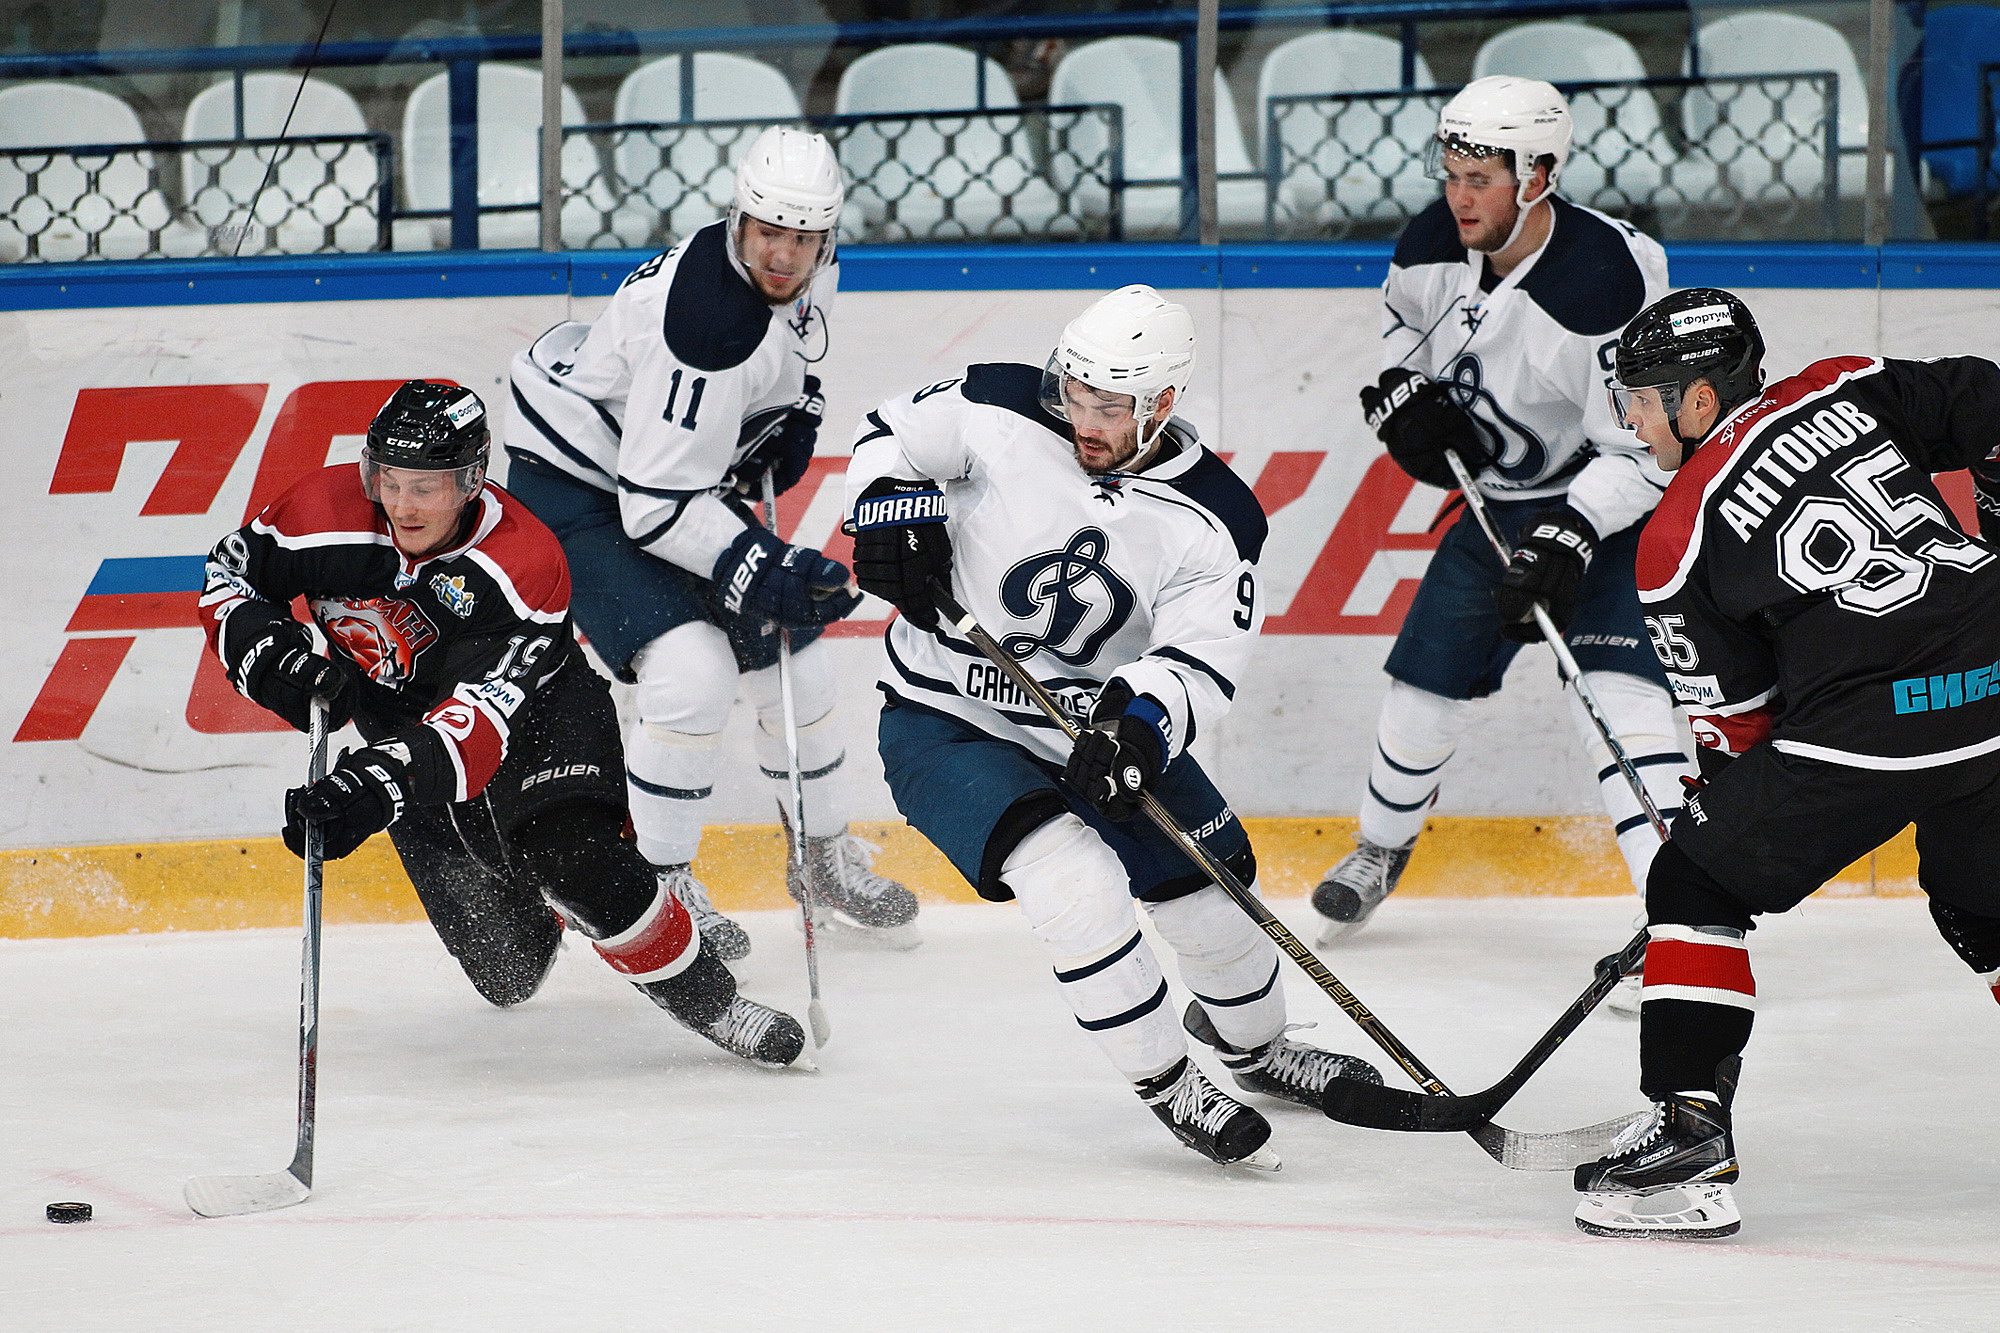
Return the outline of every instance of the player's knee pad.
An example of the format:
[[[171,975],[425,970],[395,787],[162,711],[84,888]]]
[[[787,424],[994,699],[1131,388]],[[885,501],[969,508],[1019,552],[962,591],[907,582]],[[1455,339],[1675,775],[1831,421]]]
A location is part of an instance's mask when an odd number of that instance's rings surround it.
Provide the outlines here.
[[[1063,964],[1087,965],[1117,950],[1138,933],[1125,867],[1100,836],[1074,815],[1065,812],[1020,839],[1002,866],[1001,877],[1014,893],[1032,934]]]
[[[834,710],[838,695],[838,680],[832,656],[823,641],[816,640],[791,655],[791,673],[795,716],[802,727],[825,717]],[[764,720],[767,731],[782,734],[782,692],[778,666],[774,665],[742,674],[742,691]]]
[[[1146,910],[1161,938],[1183,959],[1215,964],[1252,956],[1276,964],[1278,951],[1269,938],[1222,889],[1212,884],[1194,893],[1166,901],[1145,903]]]
[[[1469,722],[1470,701],[1450,699],[1401,681],[1392,681],[1378,716],[1377,740],[1387,758],[1402,767],[1431,770],[1445,763],[1455,751]]]
[[[1285,1007],[1280,978],[1281,961],[1275,944],[1221,888],[1212,885],[1196,893],[1166,902],[1145,904],[1156,930],[1176,953],[1184,985],[1200,1001],[1225,1041],[1242,1050],[1261,1046],[1284,1029]]]
[[[1929,898],[1929,911],[1942,937],[1972,970],[1983,977],[2000,970],[2000,918],[1976,914],[1933,896]]]
[[[588,935],[597,938],[613,936],[629,928],[651,908],[658,893],[655,873],[633,844],[623,837],[624,813],[614,807],[595,803],[567,805],[539,811],[509,836],[510,849],[555,904]]]
[[[1645,894],[1649,926],[1722,927],[1746,933],[1755,927],[1752,910],[1733,895],[1682,851],[1678,844],[1669,841],[1651,863]]]
[[[633,656],[632,669],[637,679],[633,699],[636,713],[649,730],[657,727],[663,734],[710,735],[721,732],[727,724],[737,693],[737,669],[726,635],[721,629],[702,620],[681,625],[650,641]]]

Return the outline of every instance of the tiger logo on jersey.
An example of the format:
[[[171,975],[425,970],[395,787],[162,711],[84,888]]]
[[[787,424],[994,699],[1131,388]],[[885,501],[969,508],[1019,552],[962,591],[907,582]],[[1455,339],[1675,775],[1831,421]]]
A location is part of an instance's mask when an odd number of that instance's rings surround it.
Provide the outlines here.
[[[1131,586],[1106,563],[1109,541],[1103,530],[1088,526],[1077,531],[1061,550],[1044,552],[1019,561],[1004,575],[1000,590],[1003,607],[1017,620],[1030,621],[1047,614],[1041,633],[1011,633],[1002,640],[1002,648],[1017,659],[1025,659],[1039,650],[1075,667],[1093,662],[1105,644],[1125,626],[1137,602]]]
[[[341,599],[316,599],[312,605],[314,616],[332,644],[361,667],[372,681],[398,689],[412,680],[419,655],[440,637],[437,630],[414,603],[390,598]]]

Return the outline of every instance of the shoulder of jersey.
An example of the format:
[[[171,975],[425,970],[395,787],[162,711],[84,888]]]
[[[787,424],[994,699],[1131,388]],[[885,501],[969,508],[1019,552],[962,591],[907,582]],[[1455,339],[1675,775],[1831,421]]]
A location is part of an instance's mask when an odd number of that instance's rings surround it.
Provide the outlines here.
[[[1733,462],[1739,446],[1766,419],[1834,386],[1843,376],[1867,372],[1881,363],[1873,357],[1851,356],[1824,359],[1791,376],[1767,386],[1757,402],[1732,419],[1716,437],[1703,443],[1691,459],[1674,474],[1663,497],[1641,535],[1636,564],[1636,583],[1643,592],[1666,587],[1685,561],[1699,515],[1710,497],[1712,481]]]
[[[1554,233],[1545,251],[1521,282],[1520,289],[1564,329],[1581,336],[1602,336],[1617,332],[1646,305],[1645,274],[1633,249],[1635,237],[1650,245],[1652,241],[1600,215],[1556,197],[1552,204],[1556,214]]]
[[[967,401],[1003,409],[1023,417],[1048,430],[1067,437],[1067,424],[1041,407],[1040,392],[1043,373],[1042,369],[1019,363],[983,363],[968,366],[959,390]]]
[[[1216,454],[1201,446],[1199,458],[1188,468],[1173,478],[1152,479],[1141,474],[1139,479],[1170,487],[1182,498],[1198,506],[1220,524],[1229,535],[1241,559],[1256,564],[1269,531],[1267,518],[1250,487]]]
[[[732,369],[748,360],[763,341],[771,321],[772,309],[733,268],[726,251],[726,222],[717,222],[701,229],[688,239],[671,274],[662,317],[665,344],[676,360],[691,369],[713,373]]]
[[[1456,223],[1442,198],[1434,201],[1410,220],[1397,241],[1392,260],[1393,267],[1406,268],[1427,265],[1464,263],[1468,254],[1458,239]]]
[[[570,587],[567,561],[558,539],[522,502],[497,486],[489,483],[488,490],[502,505],[502,519],[476,547],[501,568],[523,602],[538,610],[555,610],[567,605]]]
[[[355,463],[329,465],[298,480],[260,514],[261,521],[282,537],[298,538],[330,532],[376,532],[379,521],[375,505],[365,496]]]

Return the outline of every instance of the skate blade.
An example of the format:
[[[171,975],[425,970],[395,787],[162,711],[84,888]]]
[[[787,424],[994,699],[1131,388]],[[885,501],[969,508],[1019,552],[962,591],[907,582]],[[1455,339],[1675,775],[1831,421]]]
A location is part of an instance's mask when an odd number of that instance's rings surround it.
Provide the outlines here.
[[[1733,1235],[1740,1229],[1740,1215],[1734,1203],[1731,1185],[1708,1183],[1665,1187],[1643,1193],[1600,1193],[1583,1195],[1573,1217],[1578,1228],[1586,1234],[1610,1238],[1647,1238],[1673,1240],[1715,1239]]]
[[[1322,925],[1316,942],[1319,947],[1326,947],[1337,943],[1361,931],[1368,923],[1368,917],[1357,921],[1345,922],[1322,918]]]
[[[1607,1011],[1623,1018],[1635,1020],[1640,1016],[1642,993],[1638,978],[1634,976],[1622,979],[1608,996],[1605,1005]]]
[[[914,921],[895,927],[871,927],[852,922],[833,914],[815,917],[814,926],[816,937],[842,947],[848,946],[877,951],[907,952],[918,948],[924,941]],[[802,919],[796,927],[803,933]]]
[[[1241,1167],[1260,1172],[1275,1173],[1281,1169],[1282,1161],[1278,1154],[1267,1144],[1247,1156],[1225,1164],[1232,1167]]]

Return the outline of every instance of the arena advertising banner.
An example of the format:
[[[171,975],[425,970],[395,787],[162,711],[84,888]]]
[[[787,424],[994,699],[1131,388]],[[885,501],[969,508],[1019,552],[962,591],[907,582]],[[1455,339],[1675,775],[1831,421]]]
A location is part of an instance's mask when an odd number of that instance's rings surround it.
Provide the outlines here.
[[[195,609],[207,549],[310,469],[355,458],[369,417],[404,378],[452,380],[476,389],[503,415],[507,360],[553,322],[593,316],[603,299],[509,297],[17,312],[0,316],[9,485],[0,505],[10,636],[0,690],[0,847],[39,847],[272,834],[283,789],[298,782],[304,743],[231,689],[203,643]],[[1244,815],[1350,812],[1368,759],[1384,655],[1434,545],[1444,494],[1403,477],[1359,424],[1354,393],[1376,370],[1377,297],[1370,290],[1283,290],[1173,292],[1196,313],[1203,350],[1186,414],[1254,489],[1272,522],[1263,570],[1269,618],[1257,663],[1225,728],[1203,742],[1206,757]],[[864,412],[887,397],[951,378],[972,362],[1044,360],[1057,332],[1091,292],[854,292],[837,302],[821,367],[829,405],[816,463],[780,504],[781,534],[846,559],[841,520],[846,446]],[[1482,705],[1477,730],[1440,803],[1440,812],[1505,814],[1589,812],[1596,802],[1543,652],[1521,657],[1503,695]],[[1984,293],[1752,292],[1781,371],[1828,352],[1995,352],[1962,337]],[[847,689],[842,721],[860,783],[856,816],[894,816],[872,754],[884,605],[873,601],[833,632]],[[718,822],[772,819],[745,735],[713,809]]]

